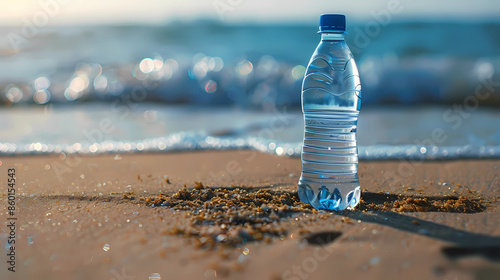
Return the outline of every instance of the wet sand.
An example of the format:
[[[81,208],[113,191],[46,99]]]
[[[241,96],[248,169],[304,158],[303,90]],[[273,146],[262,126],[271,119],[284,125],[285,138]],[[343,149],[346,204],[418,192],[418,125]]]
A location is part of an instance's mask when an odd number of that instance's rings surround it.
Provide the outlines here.
[[[166,279],[410,279],[497,279],[500,272],[500,160],[443,161],[416,163],[392,161],[359,163],[359,175],[363,193],[364,204],[354,211],[331,212],[311,210],[296,201],[296,184],[300,175],[300,159],[274,156],[251,151],[226,151],[165,154],[134,154],[75,157],[53,156],[8,157],[1,159],[0,202],[3,208],[0,218],[7,225],[7,169],[14,167],[16,171],[17,208],[16,213],[16,273],[10,272],[4,260],[0,266],[0,279],[147,279],[154,272]],[[243,201],[248,197],[267,199],[266,204],[234,212],[224,200],[225,192]],[[214,206],[190,202],[178,193],[185,186],[188,194],[217,193],[221,201],[210,201]],[[438,206],[416,208],[414,201],[421,203],[424,198]],[[3,248],[8,236],[7,227],[2,225],[0,237]],[[471,205],[463,209],[452,203],[461,199]]]

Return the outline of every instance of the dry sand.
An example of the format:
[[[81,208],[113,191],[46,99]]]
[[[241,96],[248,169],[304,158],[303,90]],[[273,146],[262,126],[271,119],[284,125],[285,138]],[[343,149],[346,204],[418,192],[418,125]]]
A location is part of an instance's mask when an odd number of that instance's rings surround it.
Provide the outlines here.
[[[7,225],[7,168],[16,168],[17,207],[16,212],[16,272],[7,271],[7,250],[2,249],[3,255],[0,267],[0,279],[147,279],[153,273],[159,273],[163,279],[458,279],[500,279],[500,160],[441,161],[410,164],[406,162],[360,162],[359,173],[365,204],[373,207],[338,213],[298,208],[294,213],[271,208],[263,214],[264,221],[255,222],[259,227],[264,226],[268,217],[272,222],[267,228],[268,232],[255,240],[255,225],[228,222],[228,228],[199,222],[196,217],[198,209],[187,211],[174,209],[170,206],[150,207],[151,203],[161,195],[171,197],[186,185],[190,191],[198,180],[207,188],[227,187],[231,191],[237,190],[243,195],[254,195],[258,191],[269,191],[294,197],[300,169],[300,159],[274,156],[250,151],[227,151],[166,154],[135,154],[92,156],[39,156],[2,158],[0,168],[0,202],[3,208],[0,218]],[[427,197],[444,205],[452,197],[463,196],[482,207],[469,209],[471,213],[450,212],[454,207],[419,209],[430,212],[406,212],[394,203],[399,193],[405,195],[404,199]],[[1,226],[0,242],[4,248],[8,235],[8,226]],[[221,233],[233,241],[212,242]],[[236,213],[228,212],[219,217],[219,222]],[[384,202],[389,210],[382,213]]]

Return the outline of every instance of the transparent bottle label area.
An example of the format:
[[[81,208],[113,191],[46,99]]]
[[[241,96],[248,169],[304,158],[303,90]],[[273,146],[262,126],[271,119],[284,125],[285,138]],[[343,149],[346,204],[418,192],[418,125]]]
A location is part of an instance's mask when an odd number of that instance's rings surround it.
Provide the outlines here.
[[[305,124],[304,141],[302,155],[302,172],[298,187],[298,193],[302,202],[308,203],[317,209],[340,210],[354,208],[360,201],[360,187],[357,173],[358,161],[356,139],[356,131],[358,111],[305,111]]]

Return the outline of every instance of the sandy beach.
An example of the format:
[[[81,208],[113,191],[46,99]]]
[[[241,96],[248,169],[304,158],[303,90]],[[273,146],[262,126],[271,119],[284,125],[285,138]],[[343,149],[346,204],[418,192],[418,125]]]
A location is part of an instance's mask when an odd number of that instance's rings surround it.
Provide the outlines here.
[[[144,279],[157,272],[164,279],[417,279],[496,279],[500,273],[500,203],[500,160],[443,161],[407,163],[394,161],[360,162],[359,173],[365,205],[380,206],[401,194],[408,198],[426,197],[445,203],[451,197],[462,197],[483,207],[470,209],[471,213],[451,212],[454,208],[424,212],[414,212],[356,210],[339,212],[318,211],[294,206],[292,213],[285,209],[268,210],[262,216],[273,220],[262,236],[264,225],[248,219],[250,223],[218,225],[200,223],[192,217],[196,211],[178,210],[188,204],[179,203],[177,207],[150,205],[160,198],[172,197],[186,185],[188,192],[197,193],[222,187],[243,195],[267,191],[296,198],[296,186],[300,172],[300,159],[276,156],[250,151],[225,151],[158,154],[133,154],[89,156],[23,156],[2,158],[0,169],[2,173],[0,201],[4,210],[0,216],[4,224],[8,225],[7,168],[16,168],[16,272],[9,271],[5,253],[0,274],[2,279]],[[3,225],[1,232],[2,247],[6,244],[8,229]],[[226,236],[234,242],[225,242]]]

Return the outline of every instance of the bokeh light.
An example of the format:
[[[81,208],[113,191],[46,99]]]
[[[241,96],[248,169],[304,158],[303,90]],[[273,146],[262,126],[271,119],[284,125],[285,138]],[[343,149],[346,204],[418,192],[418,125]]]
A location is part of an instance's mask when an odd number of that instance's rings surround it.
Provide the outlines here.
[[[85,76],[78,76],[74,78],[71,80],[69,88],[73,91],[78,93],[82,91],[88,87],[89,81],[87,77]]]
[[[217,72],[221,71],[223,69],[224,65],[223,59],[219,57],[213,57],[209,59],[208,64],[209,67],[211,71]]]
[[[474,71],[478,79],[487,79],[492,77],[494,73],[494,67],[490,61],[487,61],[483,59],[477,61],[475,67],[474,66]]]
[[[146,74],[151,73],[155,68],[155,62],[150,58],[145,58],[140,62],[139,67],[142,72]]]
[[[249,61],[245,59],[244,59],[237,63],[236,68],[236,72],[241,76],[246,76],[250,74],[252,72],[253,68],[253,64]]]
[[[35,78],[34,85],[34,89],[37,90],[45,90],[49,88],[50,84],[50,80],[46,77],[40,77],[36,79]]]
[[[64,97],[65,97],[67,101],[73,101],[79,98],[79,93],[75,91],[74,92],[71,88],[67,88],[64,93]]]
[[[108,85],[108,81],[106,76],[102,75],[100,75],[94,79],[94,84],[93,82],[94,88],[95,90],[99,92],[104,92],[106,89]]]
[[[45,90],[39,90],[35,92],[33,96],[34,101],[38,104],[45,104],[50,101],[51,96],[49,92]]]
[[[210,80],[205,83],[205,87],[204,87],[206,92],[209,93],[214,93],[217,89],[217,83],[215,81],[211,80]]]
[[[153,61],[154,65],[154,66],[153,70],[156,71],[160,71],[162,69],[164,62],[163,63],[163,58],[159,56],[158,56],[156,57],[155,57]]]
[[[291,73],[292,77],[296,80],[301,80],[304,76],[306,69],[303,65],[296,65],[296,66],[292,68]]]
[[[6,87],[5,95],[6,97],[10,102],[15,103],[19,102],[23,97],[23,93],[21,89],[14,85],[10,85]]]

